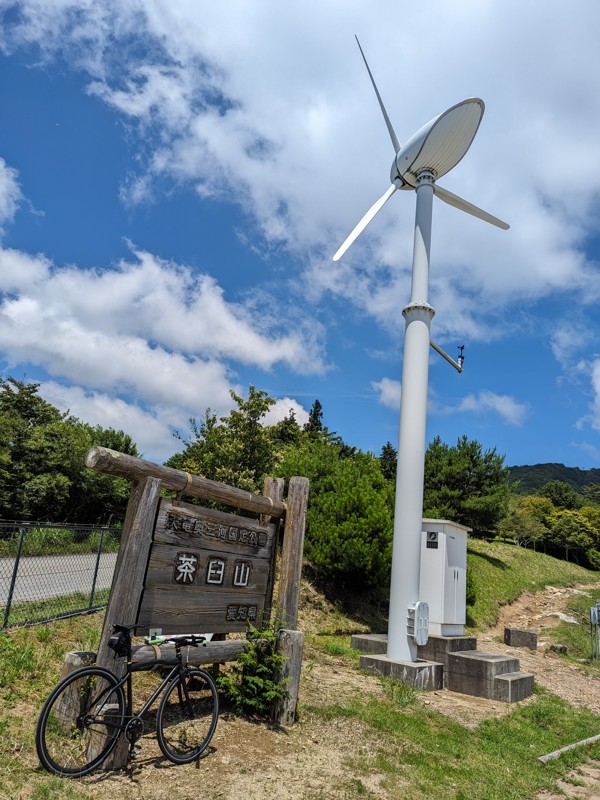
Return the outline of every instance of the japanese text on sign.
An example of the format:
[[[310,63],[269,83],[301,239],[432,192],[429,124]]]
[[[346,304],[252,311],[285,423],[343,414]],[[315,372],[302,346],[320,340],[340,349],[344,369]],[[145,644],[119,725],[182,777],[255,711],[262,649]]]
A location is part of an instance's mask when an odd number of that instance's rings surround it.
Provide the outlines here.
[[[266,531],[259,531],[239,526],[230,525],[213,520],[209,520],[171,512],[167,512],[165,519],[165,529],[185,533],[191,536],[203,536],[210,537],[224,541],[246,545],[250,547],[266,547],[268,539]]]

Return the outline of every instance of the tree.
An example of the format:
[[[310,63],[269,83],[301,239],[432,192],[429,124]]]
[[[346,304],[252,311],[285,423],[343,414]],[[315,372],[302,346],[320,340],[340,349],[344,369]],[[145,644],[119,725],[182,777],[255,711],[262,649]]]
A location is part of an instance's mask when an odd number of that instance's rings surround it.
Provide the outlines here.
[[[290,408],[288,415],[274,425],[269,428],[270,437],[275,447],[294,445],[299,443],[302,436],[302,431],[296,419],[294,409]]]
[[[570,485],[562,481],[557,480],[553,480],[548,482],[541,487],[538,492],[539,496],[549,498],[555,507],[567,510],[573,510],[582,506],[582,498]]]
[[[382,448],[379,458],[380,469],[385,478],[390,481],[395,482],[397,470],[397,451],[388,440]]]
[[[323,412],[322,405],[318,399],[316,398],[310,411],[308,420],[303,429],[306,432],[310,434],[319,434],[323,429],[322,419],[323,417]]]
[[[475,535],[493,536],[501,519],[507,514],[510,491],[508,480],[509,471],[504,465],[504,456],[500,456],[494,448],[483,453],[481,443],[463,436],[458,439],[456,446],[452,447],[444,443],[437,437],[430,443],[425,455],[424,516],[449,519],[472,528]]]
[[[171,458],[166,464],[214,480],[254,492],[261,492],[264,477],[272,473],[275,455],[269,431],[261,422],[275,400],[251,385],[246,400],[231,390],[230,394],[236,405],[230,414],[219,419],[210,409],[206,410],[204,419],[199,425],[194,418],[190,419],[191,439],[183,440],[185,448],[183,452]]]
[[[335,444],[325,440],[308,438],[298,447],[289,449],[284,455],[277,473],[287,479],[293,475],[302,475],[310,480],[310,490],[305,545],[305,556],[321,580],[362,590],[389,584],[393,522],[393,486],[383,476],[377,459],[370,454],[359,452],[350,457],[343,457]]]
[[[569,553],[574,552],[577,563],[579,563],[579,556],[584,555],[594,542],[594,529],[586,519],[577,511],[566,509],[562,509],[555,514],[551,530],[552,543],[558,548],[564,548],[565,554],[565,560],[569,561]]]
[[[584,502],[588,506],[600,506],[600,484],[596,483],[585,485],[582,489],[582,494]]]
[[[520,546],[531,547],[535,550],[540,543],[545,547],[549,530],[545,523],[531,512],[529,504],[526,502],[529,498],[519,498],[515,496],[510,499],[509,511],[506,517],[501,520],[498,527],[500,535]],[[536,501],[543,498],[530,498]]]
[[[39,395],[39,384],[29,384],[10,378],[0,381],[0,516],[11,519],[66,521],[89,523],[105,521],[112,515],[119,517],[123,515],[128,495],[128,486],[125,481],[90,471],[85,465],[86,452],[95,444],[120,445],[132,454],[137,456],[137,450],[131,438],[122,432],[86,425],[67,413],[62,413]]]

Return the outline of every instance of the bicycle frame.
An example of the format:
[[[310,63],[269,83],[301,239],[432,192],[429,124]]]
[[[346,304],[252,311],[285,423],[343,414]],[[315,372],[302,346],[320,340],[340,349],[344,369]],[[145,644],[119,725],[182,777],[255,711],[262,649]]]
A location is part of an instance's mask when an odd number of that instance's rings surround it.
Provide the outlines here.
[[[127,672],[118,682],[116,687],[108,687],[107,692],[125,686],[125,710],[123,723],[110,723],[106,721],[104,723],[122,731],[126,730],[127,725],[131,719],[142,719],[166,687],[170,683],[178,676],[182,678],[186,670],[179,657],[172,659],[161,659],[154,661],[146,661],[135,664],[131,662],[130,653],[127,662]],[[156,666],[172,666],[171,670],[139,711],[133,714],[132,706],[133,695],[132,686],[132,673],[150,670]],[[186,704],[190,702],[186,684],[183,680],[181,684]],[[180,702],[184,697],[180,696]]]

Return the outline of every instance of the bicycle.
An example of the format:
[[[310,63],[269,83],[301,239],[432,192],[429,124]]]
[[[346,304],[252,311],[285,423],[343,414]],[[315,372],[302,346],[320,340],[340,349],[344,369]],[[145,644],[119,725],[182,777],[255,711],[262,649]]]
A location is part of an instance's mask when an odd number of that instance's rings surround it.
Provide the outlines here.
[[[205,638],[197,635],[160,636],[160,642],[172,642],[175,646],[175,657],[131,663],[131,640],[135,625],[115,625],[108,644],[118,657],[126,657],[126,673],[120,680],[107,668],[92,665],[78,669],[59,682],[46,701],[41,711],[36,730],[36,748],[42,767],[60,776],[79,777],[90,773],[101,765],[115,748],[122,733],[130,745],[130,756],[144,729],[142,718],[162,693],[156,717],[156,733],[160,749],[167,758],[176,764],[185,764],[197,759],[207,747],[216,729],[219,707],[217,691],[213,678],[208,672],[182,663],[181,648],[185,646],[198,646]],[[157,666],[172,667],[159,686],[136,714],[132,713],[132,673],[152,669]]]

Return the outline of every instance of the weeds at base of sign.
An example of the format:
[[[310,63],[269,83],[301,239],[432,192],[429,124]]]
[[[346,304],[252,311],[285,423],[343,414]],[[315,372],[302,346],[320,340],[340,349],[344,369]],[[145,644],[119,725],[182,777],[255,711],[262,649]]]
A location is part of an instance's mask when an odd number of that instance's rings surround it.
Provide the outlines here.
[[[268,715],[273,704],[287,699],[289,678],[281,679],[281,668],[286,658],[276,653],[277,639],[277,626],[265,624],[261,629],[250,625],[246,634],[247,638],[244,650],[226,672],[220,673],[217,679],[217,685],[227,705],[231,706],[238,714],[251,717],[263,717]]]

